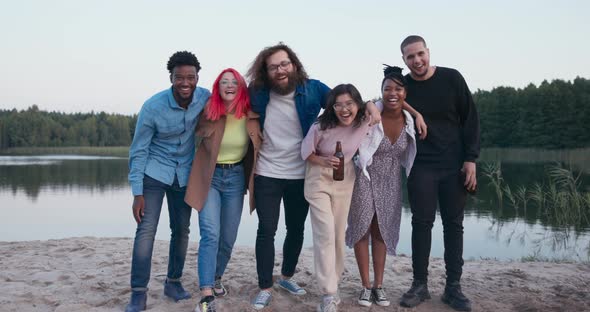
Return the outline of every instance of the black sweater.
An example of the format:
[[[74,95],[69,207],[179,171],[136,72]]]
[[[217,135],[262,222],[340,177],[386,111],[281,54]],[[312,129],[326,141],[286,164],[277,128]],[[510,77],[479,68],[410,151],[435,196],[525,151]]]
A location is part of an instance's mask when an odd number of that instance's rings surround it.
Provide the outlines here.
[[[433,76],[424,81],[413,80],[410,74],[406,75],[407,83],[407,102],[422,114],[428,127],[428,132],[426,140],[417,140],[417,153],[415,161],[417,165],[433,168],[460,168],[464,161],[475,161],[479,155],[480,147],[480,139],[479,118],[469,89],[463,77],[457,70],[443,67],[436,67]]]

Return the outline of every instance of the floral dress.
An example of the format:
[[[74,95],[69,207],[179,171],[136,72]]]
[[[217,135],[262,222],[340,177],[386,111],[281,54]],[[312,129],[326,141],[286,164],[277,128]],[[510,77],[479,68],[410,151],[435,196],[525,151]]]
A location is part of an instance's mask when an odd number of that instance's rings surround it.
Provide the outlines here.
[[[366,234],[369,229],[374,215],[376,214],[381,235],[384,240],[388,254],[394,255],[399,238],[402,200],[401,179],[401,156],[408,147],[409,136],[405,131],[401,131],[400,135],[393,145],[388,137],[384,136],[373,156],[372,164],[367,169],[370,180],[357,167],[357,177],[354,186],[348,220],[348,227],[346,233],[346,246],[352,247]]]

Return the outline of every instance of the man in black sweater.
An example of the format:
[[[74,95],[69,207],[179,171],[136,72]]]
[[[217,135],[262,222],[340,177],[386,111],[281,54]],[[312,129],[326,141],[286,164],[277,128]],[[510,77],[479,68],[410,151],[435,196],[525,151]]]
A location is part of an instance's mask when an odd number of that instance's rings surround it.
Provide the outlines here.
[[[412,243],[413,283],[409,291],[403,295],[400,304],[406,307],[413,307],[430,298],[427,283],[429,258],[431,246],[431,232],[438,202],[444,230],[444,258],[446,266],[446,285],[442,300],[453,308],[460,311],[471,311],[470,301],[462,293],[460,284],[463,262],[463,221],[467,192],[475,192],[477,183],[475,161],[479,154],[479,119],[470,91],[462,75],[455,69],[433,66],[429,62],[429,51],[423,38],[419,36],[409,36],[400,44],[404,62],[411,72],[407,77],[407,102],[422,114],[428,126],[428,137],[417,142],[417,155],[408,180],[408,191],[412,214]]]

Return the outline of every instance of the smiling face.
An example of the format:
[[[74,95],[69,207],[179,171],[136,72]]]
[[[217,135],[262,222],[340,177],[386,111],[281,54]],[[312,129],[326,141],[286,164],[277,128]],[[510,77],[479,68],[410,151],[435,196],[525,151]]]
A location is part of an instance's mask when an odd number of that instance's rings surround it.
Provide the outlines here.
[[[172,83],[173,91],[173,95],[175,99],[179,105],[185,107],[191,102],[194,90],[195,90],[197,85],[198,79],[197,71],[195,66],[187,65],[181,65],[174,68],[170,78]]]
[[[429,49],[425,47],[424,42],[416,42],[407,45],[403,49],[403,53],[402,57],[404,62],[408,68],[411,72],[411,76],[416,80],[424,80],[428,79],[431,74],[430,65],[430,60]]]
[[[382,100],[384,107],[384,111],[386,110],[397,111],[402,109],[403,102],[406,98],[406,91],[404,87],[399,83],[391,79],[385,79],[382,88]]]
[[[335,102],[333,106],[335,114],[339,122],[339,126],[348,126],[352,125],[357,115],[359,109],[358,105],[352,98],[350,94],[346,93],[337,96]]]
[[[238,81],[232,72],[225,72],[222,76],[219,82],[219,90],[220,96],[226,107],[230,105],[234,100],[236,96],[238,89]]]
[[[271,87],[274,91],[282,95],[284,95],[294,91],[296,83],[296,69],[285,50],[280,50],[266,58],[266,68]]]

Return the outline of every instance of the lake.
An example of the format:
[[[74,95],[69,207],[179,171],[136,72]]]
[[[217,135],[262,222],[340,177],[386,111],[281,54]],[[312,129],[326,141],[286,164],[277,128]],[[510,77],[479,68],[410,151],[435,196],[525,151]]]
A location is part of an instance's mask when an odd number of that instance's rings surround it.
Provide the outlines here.
[[[81,236],[112,237],[134,237],[135,223],[131,211],[132,196],[127,180],[128,167],[126,158],[61,155],[42,156],[0,156],[0,241],[42,240]],[[469,198],[464,221],[465,232],[464,259],[494,258],[503,260],[529,258],[557,260],[590,261],[590,222],[586,219],[567,222],[558,213],[550,213],[529,203],[517,210],[504,195],[501,205],[494,187],[483,173],[492,163],[501,168],[503,181],[515,191],[520,185],[532,189],[535,183],[542,183],[547,180],[546,170],[558,161],[573,170],[574,176],[579,176],[581,190],[588,193],[590,185],[590,173],[586,151],[541,155],[534,151],[522,151],[511,155],[498,150],[490,150],[482,152],[482,161],[478,166],[478,195]],[[246,199],[236,245],[254,246],[257,226],[257,214],[250,215]],[[398,253],[411,254],[411,213],[405,196]],[[433,233],[432,257],[443,257],[442,226],[438,213]],[[156,238],[164,240],[169,239],[168,216],[165,201]],[[285,233],[284,221],[281,217],[276,240],[277,249],[281,247]],[[191,227],[191,241],[198,241],[198,220],[194,212]],[[311,228],[308,217],[305,236],[305,247],[312,247]],[[523,157],[521,153],[530,153],[535,156]]]

